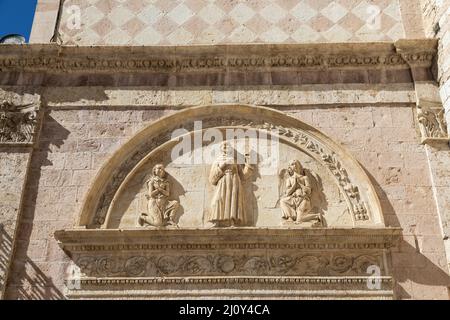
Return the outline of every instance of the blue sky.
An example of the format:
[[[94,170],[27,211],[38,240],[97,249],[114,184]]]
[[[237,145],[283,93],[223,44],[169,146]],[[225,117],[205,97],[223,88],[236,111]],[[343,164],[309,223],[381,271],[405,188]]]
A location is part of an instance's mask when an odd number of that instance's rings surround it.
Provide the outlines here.
[[[27,42],[30,34],[37,0],[0,0],[0,38],[8,34],[20,34],[26,37]]]

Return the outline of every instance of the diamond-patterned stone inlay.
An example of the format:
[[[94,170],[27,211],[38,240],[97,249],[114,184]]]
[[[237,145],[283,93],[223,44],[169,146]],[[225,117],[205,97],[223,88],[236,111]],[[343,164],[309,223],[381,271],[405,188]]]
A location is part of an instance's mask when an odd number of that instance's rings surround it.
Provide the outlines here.
[[[236,21],[242,24],[246,22],[252,18],[255,14],[255,11],[251,8],[244,4],[240,3],[234,8],[234,9],[230,11],[230,17],[234,19]]]
[[[152,24],[156,23],[163,14],[163,12],[158,8],[153,5],[149,5],[151,6],[146,7],[143,11],[137,14],[137,17],[143,22],[147,24]]]
[[[181,4],[169,12],[168,16],[175,22],[180,26],[196,14],[190,10],[186,5],[182,4]]]
[[[82,0],[65,0],[60,31],[64,44],[95,45],[177,45],[200,44],[245,43],[299,43],[351,41],[356,42],[379,41],[395,41],[405,36],[399,0],[260,0]],[[71,5],[78,5],[81,10],[81,28],[75,30],[71,24],[73,20],[68,9]],[[375,24],[373,15],[376,9],[379,14]]]
[[[375,15],[375,17],[378,12],[381,12],[379,8],[375,7],[371,7],[371,5],[366,1],[361,1],[359,4],[352,9],[352,13],[361,20],[364,21]]]
[[[282,30],[277,27],[273,27],[275,28],[272,28],[268,31],[262,34],[261,37],[264,41],[271,43],[281,43],[285,41],[289,36]]]
[[[341,19],[347,14],[349,10],[341,5],[335,1],[334,1],[324,9],[320,12],[327,18],[335,23],[336,23]]]
[[[199,13],[200,17],[206,22],[211,25],[212,25],[223,19],[223,18],[225,14],[222,10],[213,4],[210,4],[202,9]]]
[[[302,22],[306,22],[317,15],[318,14],[317,10],[314,9],[309,6],[303,1],[293,8],[290,12],[292,15]]]
[[[260,15],[268,21],[275,24],[276,23],[286,16],[286,10],[275,4],[271,4],[262,10],[261,9]]]
[[[120,27],[135,17],[135,16],[131,11],[124,7],[115,7],[111,12],[108,16],[108,17],[115,26]]]

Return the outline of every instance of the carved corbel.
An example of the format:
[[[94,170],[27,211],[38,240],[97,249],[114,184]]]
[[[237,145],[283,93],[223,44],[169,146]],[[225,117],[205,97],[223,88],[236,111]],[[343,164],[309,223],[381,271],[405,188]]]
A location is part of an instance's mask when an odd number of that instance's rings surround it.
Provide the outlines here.
[[[435,57],[437,53],[437,43],[436,39],[427,39],[425,40],[400,40],[395,43],[397,53],[400,54],[404,61],[409,65],[413,79],[416,84],[423,81],[434,81],[431,71],[430,71]]]
[[[39,126],[39,106],[34,104],[18,105],[5,100],[0,102],[0,145],[30,146],[34,144]]]
[[[427,39],[425,40],[400,40],[395,43],[397,53],[401,55],[404,60],[409,64],[411,68],[416,68],[420,67],[425,68],[430,68],[432,65],[435,56],[437,52],[437,41],[434,39]]]
[[[445,118],[445,110],[440,103],[435,103],[427,101],[420,100],[417,106],[417,119],[419,124],[419,128],[421,133],[421,140],[422,144],[429,144],[437,142],[445,142],[449,141],[449,137],[447,129],[447,124]]]

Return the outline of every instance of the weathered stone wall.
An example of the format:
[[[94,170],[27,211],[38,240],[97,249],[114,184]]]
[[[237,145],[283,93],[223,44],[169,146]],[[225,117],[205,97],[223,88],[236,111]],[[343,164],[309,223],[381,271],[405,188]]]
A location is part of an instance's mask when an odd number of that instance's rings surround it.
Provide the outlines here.
[[[434,67],[434,71],[439,87],[440,96],[445,112],[447,123],[450,119],[450,1],[446,0],[421,0],[421,6],[425,32],[428,37],[434,37],[439,38],[438,55]],[[450,187],[450,174],[443,164],[450,161],[450,152],[447,146],[442,146],[435,147],[430,147],[428,151],[433,179],[435,187],[437,205],[440,212],[442,231],[445,242],[449,264],[450,267],[450,242],[449,238],[450,230],[450,208],[448,198]]]
[[[436,64],[435,70],[440,87],[440,92],[442,101],[446,110],[447,119],[449,119],[450,107],[450,1],[446,0],[421,0],[421,6],[423,13],[424,28],[427,36],[430,37],[436,37],[440,39],[439,44],[439,55]]]
[[[2,199],[0,202],[0,297],[2,297],[4,292],[9,269],[13,255],[15,234],[19,218],[19,214],[21,210],[22,201],[22,194],[24,189],[30,156],[30,150],[21,148],[9,147],[0,147],[0,198]]]
[[[184,95],[188,102],[194,96],[201,101],[213,103],[252,103],[257,100],[259,105],[269,105],[285,112],[321,130],[353,153],[368,173],[377,189],[388,226],[398,226],[404,228],[404,240],[392,255],[394,276],[397,281],[396,293],[398,298],[448,298],[446,261],[432,189],[425,147],[419,144],[420,139],[414,114],[414,93],[409,86],[396,87],[398,94],[391,95],[392,90],[359,91],[360,104],[355,105],[346,103],[325,105],[338,97],[340,101],[347,101],[353,94],[349,89],[324,96],[320,93],[325,87],[307,89],[308,95],[316,94],[324,99],[317,105],[307,105],[305,101],[292,99],[297,90],[224,91],[204,90],[179,92],[175,91],[127,90],[108,102],[112,105],[125,105],[121,107],[88,106],[76,107],[79,102],[66,100],[76,92],[83,92],[85,96],[104,105],[105,97],[94,92],[109,92],[97,89],[58,89],[46,93],[49,109],[45,116],[41,139],[32,159],[30,175],[25,191],[23,218],[18,236],[19,241],[7,293],[7,298],[64,298],[64,280],[69,259],[60,248],[53,237],[54,231],[74,227],[87,191],[100,167],[126,141],[143,128],[163,116],[177,111],[172,107],[168,107],[176,94],[182,102]],[[381,100],[390,98],[394,102],[368,103],[375,93]],[[158,97],[158,103],[153,104],[151,99],[142,104],[139,99],[144,93],[146,97]],[[191,104],[181,102],[176,108],[183,108]],[[166,95],[167,103],[161,102],[161,94]]]
[[[421,24],[413,23],[421,18],[415,1],[403,0],[388,1],[384,0],[369,1],[355,0],[320,1],[314,0],[297,1],[287,0],[241,0],[237,1],[221,0],[210,1],[200,0],[156,1],[145,0],[127,1],[105,0],[92,1],[66,0],[59,27],[58,40],[65,44],[91,45],[95,44],[118,45],[158,45],[248,43],[294,43],[391,41],[403,38],[419,38],[423,33]],[[34,31],[31,38],[32,42],[49,42],[48,31],[42,32],[43,28],[50,28],[51,23],[56,20],[55,6],[57,1],[44,0],[38,8]]]

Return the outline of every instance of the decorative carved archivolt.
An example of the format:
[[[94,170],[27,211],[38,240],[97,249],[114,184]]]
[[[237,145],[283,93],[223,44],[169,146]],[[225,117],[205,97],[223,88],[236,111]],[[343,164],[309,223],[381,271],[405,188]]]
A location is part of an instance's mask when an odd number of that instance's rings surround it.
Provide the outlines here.
[[[372,213],[366,202],[369,195],[362,196],[361,190],[370,190],[370,183],[356,163],[351,170],[344,163],[350,161],[350,156],[346,156],[345,162],[336,151],[338,147],[325,144],[322,138],[315,137],[316,133],[293,126],[292,121],[299,122],[281,113],[281,118],[285,118],[292,124],[288,125],[280,123],[280,113],[266,108],[242,106],[215,106],[231,116],[223,117],[212,117],[208,115],[212,111],[208,111],[212,106],[192,108],[197,110],[205,108],[206,115],[198,115],[197,120],[202,120],[203,129],[223,127],[250,128],[257,130],[269,131],[269,135],[275,129],[278,133],[279,137],[288,141],[311,156],[329,170],[343,194],[348,204],[348,210],[356,222],[372,221],[372,223],[379,223],[382,219],[378,201],[372,188],[372,207],[376,209]],[[171,140],[171,133],[178,125],[171,120],[154,136],[146,139],[114,169],[108,171],[108,182],[100,193],[99,201],[89,222],[83,222],[94,228],[105,225],[107,216],[114,198],[125,179],[139,163],[150,156],[152,151]],[[274,119],[271,124],[260,117],[254,117],[250,114],[258,110],[270,110]],[[354,182],[355,173],[358,178],[367,179],[364,188]],[[186,130],[193,131],[193,123],[183,125]],[[178,116],[183,117],[183,110]],[[184,113],[190,113],[187,108]],[[101,190],[97,189],[96,194]]]
[[[39,108],[32,104],[24,105],[16,105],[8,101],[0,102],[0,144],[27,145],[33,145],[38,125],[38,114]]]

